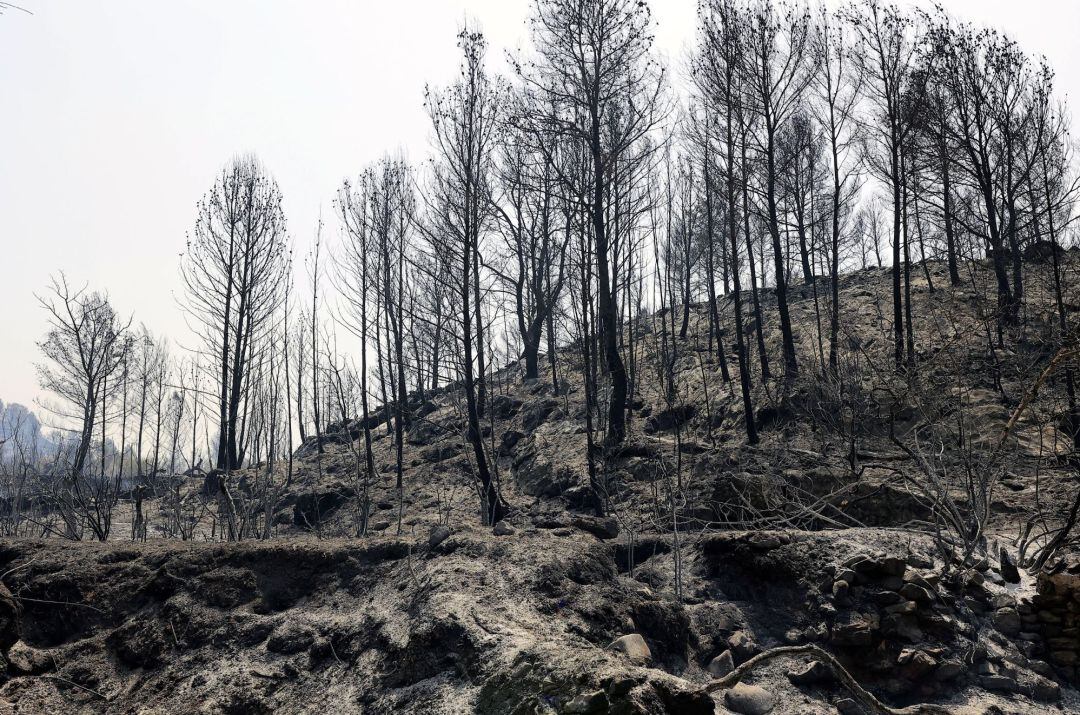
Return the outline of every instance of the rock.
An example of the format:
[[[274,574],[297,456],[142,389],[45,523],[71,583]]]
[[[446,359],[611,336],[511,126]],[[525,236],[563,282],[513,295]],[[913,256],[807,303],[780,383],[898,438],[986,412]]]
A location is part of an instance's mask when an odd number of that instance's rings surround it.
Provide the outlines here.
[[[428,538],[428,546],[433,549],[450,537],[451,533],[449,528],[444,525],[439,525],[432,528]]]
[[[833,599],[838,605],[845,606],[849,606],[852,602],[850,596],[850,585],[848,581],[842,579],[835,581],[832,585],[832,593]]]
[[[935,679],[939,681],[950,681],[955,679],[961,675],[965,669],[962,663],[956,660],[944,660],[937,668],[934,674]]]
[[[734,668],[734,660],[731,650],[725,650],[710,661],[707,667],[707,671],[715,678],[719,678],[731,672]]]
[[[1009,594],[1003,593],[994,596],[991,600],[991,607],[995,610],[1007,607],[1016,607],[1015,599]]]
[[[898,577],[904,577],[907,568],[907,564],[905,560],[901,558],[893,556],[887,556],[881,561],[881,566],[886,575]]]
[[[655,678],[650,681],[653,688],[663,705],[663,709],[658,711],[672,715],[714,715],[716,708],[715,702],[709,694],[703,690],[690,688],[675,678]],[[626,712],[614,709],[610,712]]]
[[[387,520],[383,519],[381,520],[377,520],[371,521],[368,525],[368,529],[374,531],[384,531],[391,527],[391,522]]]
[[[669,409],[663,410],[652,415],[645,421],[644,432],[648,434],[674,429],[684,424],[694,417],[697,410],[696,406],[692,404],[675,405]]]
[[[602,539],[612,539],[617,537],[619,533],[619,525],[617,520],[611,516],[605,518],[585,516],[577,516],[573,518],[572,523],[575,527],[592,534]]]
[[[1031,698],[1039,702],[1049,703],[1061,701],[1061,689],[1060,685],[1045,677],[1036,674],[1033,677],[1030,687]]]
[[[889,556],[878,559],[865,556],[846,565],[853,569],[861,576],[876,578],[895,577],[902,577],[906,571],[907,565],[905,561],[897,557]]]
[[[496,395],[491,399],[490,404],[492,413],[496,418],[505,420],[510,418],[517,414],[523,404],[521,400],[507,395]]]
[[[869,593],[869,599],[876,604],[882,606],[891,606],[905,602],[906,598],[896,591],[882,590]]]
[[[863,715],[863,710],[854,699],[845,697],[837,700],[835,704],[837,711],[840,715]]]
[[[28,646],[24,641],[17,641],[8,651],[7,656],[10,668],[16,673],[24,675],[38,674],[55,670],[56,662],[49,652]]]
[[[853,569],[845,568],[838,571],[836,575],[836,580],[841,580],[845,581],[849,584],[856,584],[857,574]]]
[[[626,676],[614,676],[606,687],[606,691],[611,697],[616,698],[624,696],[637,686],[639,681],[634,678]]]
[[[326,518],[355,498],[355,492],[353,488],[343,483],[331,483],[317,490],[306,490],[298,494],[293,509],[293,523],[297,526],[305,528],[313,528]]]
[[[1002,546],[999,552],[1000,573],[1002,577],[1006,582],[1015,584],[1020,583],[1021,577],[1017,566],[1008,553],[1006,549]]]
[[[759,686],[746,684],[741,682],[725,692],[725,704],[727,708],[741,715],[765,715],[773,710],[776,705],[776,696],[769,691]]]
[[[834,675],[831,668],[821,661],[813,660],[800,670],[792,670],[787,673],[787,677],[794,685],[807,686],[830,681],[834,679]]]
[[[835,623],[832,630],[831,641],[834,645],[845,647],[867,647],[873,644],[874,632],[879,628],[879,620],[877,614],[870,614],[850,613]]]
[[[934,599],[933,595],[925,588],[915,583],[908,582],[899,590],[899,595],[908,600],[923,605],[931,603]]]
[[[924,634],[918,624],[917,618],[913,615],[889,614],[881,621],[881,630],[885,635],[898,637],[908,642],[917,643],[923,640]]]
[[[500,456],[507,457],[513,456],[518,445],[525,436],[525,434],[516,430],[507,430],[502,434],[498,451]]]
[[[557,497],[578,483],[579,477],[572,466],[552,460],[549,454],[540,455],[534,447],[530,447],[515,458],[511,471],[520,489],[529,496]]]
[[[548,399],[534,401],[525,406],[521,411],[522,426],[525,433],[531,433],[547,421],[554,411],[558,408],[559,404],[556,400]]]
[[[494,536],[506,536],[513,535],[516,531],[513,526],[504,520],[501,520],[494,525],[493,532]]]
[[[904,601],[885,608],[884,612],[888,614],[908,615],[917,612],[918,605],[913,601]]]
[[[562,712],[571,715],[587,715],[595,713],[607,712],[608,706],[607,696],[603,690],[599,690],[594,692],[579,695],[567,703],[564,707]]]
[[[420,459],[428,463],[435,463],[444,461],[460,455],[463,451],[463,446],[460,441],[447,441],[422,449],[419,453]]]
[[[1016,693],[1020,691],[1019,685],[1014,678],[1004,675],[984,675],[980,677],[980,683],[984,689],[995,691],[1010,693]]]
[[[1003,634],[1007,636],[1016,636],[1021,631],[1022,625],[1021,617],[1015,609],[1011,607],[1003,607],[994,612],[992,619],[995,627]]]
[[[437,440],[443,433],[443,428],[430,421],[422,420],[415,423],[410,428],[406,440],[410,445],[417,446],[425,446],[430,444]]]
[[[1033,671],[1041,675],[1049,677],[1053,677],[1054,673],[1053,666],[1043,660],[1031,659],[1027,665]]]
[[[643,664],[649,662],[652,657],[649,647],[640,634],[632,633],[619,637],[610,644],[607,649],[623,653],[632,661],[639,664]]]
[[[592,507],[594,500],[592,491],[587,485],[579,484],[565,489],[560,496],[565,502],[570,509],[582,510],[586,510]]]
[[[897,661],[899,665],[903,666],[903,673],[908,679],[915,680],[919,679],[937,667],[937,661],[929,654],[922,650],[916,650],[904,649],[900,654]]]
[[[756,655],[760,652],[760,648],[749,633],[743,630],[737,630],[727,639],[727,643],[733,655],[736,662],[741,663]]]

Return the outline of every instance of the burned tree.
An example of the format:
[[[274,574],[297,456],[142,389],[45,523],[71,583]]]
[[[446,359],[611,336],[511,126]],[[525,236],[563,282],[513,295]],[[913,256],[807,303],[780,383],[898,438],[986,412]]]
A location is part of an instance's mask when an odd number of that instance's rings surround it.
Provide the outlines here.
[[[429,199],[433,225],[428,231],[434,248],[445,253],[444,261],[459,268],[457,275],[451,277],[458,296],[459,338],[462,351],[462,373],[466,404],[466,437],[472,448],[475,467],[481,488],[485,521],[493,525],[506,514],[506,506],[491,472],[481,433],[480,418],[482,410],[484,373],[481,297],[478,266],[483,228],[491,213],[490,186],[494,146],[499,115],[504,95],[487,74],[484,65],[486,43],[481,33],[467,28],[459,32],[459,45],[463,54],[460,78],[442,91],[427,90],[426,104],[432,123],[437,155]]]
[[[606,444],[619,445],[625,438],[627,374],[619,347],[619,303],[617,291],[623,266],[613,258],[611,225],[617,220],[618,207],[611,190],[618,172],[632,172],[633,165],[647,162],[649,153],[641,148],[663,116],[664,72],[652,55],[652,18],[648,5],[641,0],[600,0],[584,3],[574,0],[536,0],[531,25],[536,59],[516,66],[527,98],[528,113],[519,119],[519,125],[542,139],[535,144],[548,150],[562,143],[581,146],[586,156],[585,172],[563,171],[558,161],[552,162],[566,191],[587,209],[597,284],[599,331],[610,388]]]
[[[108,540],[113,509],[119,497],[119,481],[110,479],[105,471],[93,476],[88,458],[99,418],[103,440],[108,399],[117,393],[122,384],[119,379],[129,346],[126,333],[130,323],[120,318],[104,294],[69,287],[64,274],[52,281],[49,295],[37,297],[39,302],[49,315],[49,330],[38,346],[47,361],[36,366],[41,387],[62,401],[55,411],[58,416],[75,424],[75,447],[65,468],[57,496],[57,506],[65,523],[64,537],[80,539],[85,525],[99,541]]]
[[[219,469],[232,470],[242,466],[242,449],[238,427],[254,349],[280,302],[289,258],[281,191],[254,156],[235,158],[221,173],[210,191],[199,204],[196,223],[181,262],[181,274],[188,293],[184,306],[201,334],[208,363],[213,365],[218,394],[218,438],[216,464]]]

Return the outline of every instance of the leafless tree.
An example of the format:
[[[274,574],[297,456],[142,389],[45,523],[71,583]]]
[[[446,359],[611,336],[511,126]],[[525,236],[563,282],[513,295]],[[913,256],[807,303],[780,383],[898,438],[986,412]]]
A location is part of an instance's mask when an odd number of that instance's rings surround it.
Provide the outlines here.
[[[97,421],[100,416],[103,426],[109,399],[117,394],[122,383],[117,379],[122,369],[128,344],[127,333],[130,323],[120,318],[105,295],[83,289],[71,289],[63,273],[53,279],[49,294],[37,298],[49,316],[49,330],[38,346],[46,361],[37,366],[40,386],[62,401],[56,415],[76,424],[76,446],[67,465],[58,496],[58,505],[65,522],[64,536],[76,539],[81,537],[85,525],[96,538],[104,542],[110,534],[113,510],[119,495],[119,483],[103,473],[91,475],[88,460]]]
[[[462,356],[462,371],[466,405],[466,438],[472,447],[474,463],[482,489],[483,509],[487,523],[494,524],[506,514],[506,506],[491,472],[480,429],[485,371],[481,293],[479,286],[480,236],[492,213],[491,187],[495,142],[505,94],[488,76],[484,62],[486,43],[481,32],[465,28],[459,34],[459,46],[463,55],[459,79],[444,90],[427,92],[426,104],[432,123],[436,155],[429,201],[434,224],[427,234],[447,263],[459,267],[453,277],[460,319],[458,327]]]
[[[632,165],[648,161],[648,153],[641,149],[666,113],[664,72],[652,55],[653,36],[651,12],[644,0],[601,0],[585,3],[574,0],[536,0],[530,22],[536,59],[516,64],[526,98],[527,116],[519,117],[519,125],[543,139],[535,144],[548,150],[563,142],[580,145],[587,159],[585,171],[566,170],[559,161],[551,161],[568,193],[587,207],[597,281],[599,331],[610,388],[606,439],[607,445],[619,445],[625,437],[627,373],[619,348],[619,306],[620,262],[613,260],[611,224],[619,206],[613,205],[612,185],[619,173],[632,171]]]
[[[254,349],[281,301],[289,257],[281,191],[254,156],[238,157],[224,168],[210,191],[199,204],[195,226],[182,259],[181,271],[187,294],[184,306],[203,339],[208,365],[212,356],[219,397],[217,467],[224,470],[238,469],[244,461],[238,428]]]

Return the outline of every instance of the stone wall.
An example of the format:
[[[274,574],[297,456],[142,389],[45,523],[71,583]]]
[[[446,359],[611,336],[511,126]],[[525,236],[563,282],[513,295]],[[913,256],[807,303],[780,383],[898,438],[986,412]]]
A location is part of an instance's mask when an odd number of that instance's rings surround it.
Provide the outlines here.
[[[1019,637],[1025,644],[1026,655],[1039,658],[1051,664],[1062,679],[1075,683],[1080,682],[1080,603],[1080,556],[1073,556],[1042,572],[1038,578],[1036,595],[1028,599],[1023,599],[1017,607],[1021,622]]]

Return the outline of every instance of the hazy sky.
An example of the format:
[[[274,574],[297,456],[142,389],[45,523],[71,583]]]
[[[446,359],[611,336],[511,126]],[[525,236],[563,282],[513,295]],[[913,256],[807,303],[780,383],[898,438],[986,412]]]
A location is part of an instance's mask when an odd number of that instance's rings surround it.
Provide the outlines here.
[[[457,62],[455,34],[464,17],[479,20],[490,41],[493,66],[499,68],[504,49],[522,44],[530,0],[16,0],[34,14],[9,10],[0,15],[0,400],[30,403],[39,395],[33,364],[47,323],[32,294],[45,288],[50,273],[64,269],[71,282],[107,290],[118,309],[182,344],[189,338],[178,303],[178,257],[193,221],[195,203],[210,186],[218,169],[236,152],[255,152],[279,181],[297,254],[307,249],[321,207],[332,239],[336,229],[330,202],[339,183],[388,151],[401,149],[418,162],[427,154],[428,122],[421,106],[424,83],[443,84],[453,77]],[[1008,30],[1027,49],[1045,54],[1058,73],[1059,95],[1080,96],[1080,2],[1073,0],[943,0],[953,14]],[[660,49],[677,65],[693,35],[696,0],[653,0]]]

